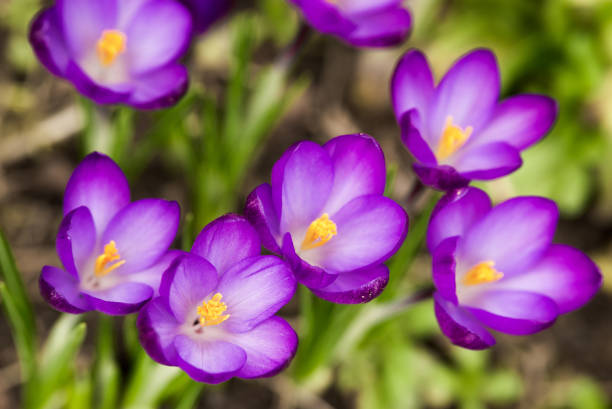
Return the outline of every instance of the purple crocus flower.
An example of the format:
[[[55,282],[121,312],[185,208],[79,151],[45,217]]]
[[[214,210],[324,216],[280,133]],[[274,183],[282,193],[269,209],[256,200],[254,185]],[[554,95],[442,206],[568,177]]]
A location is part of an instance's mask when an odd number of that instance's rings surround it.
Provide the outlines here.
[[[275,375],[285,367],[295,354],[298,340],[296,334],[289,324],[274,314],[291,299],[296,289],[296,281],[286,264],[275,256],[260,256],[260,242],[255,230],[242,216],[227,215],[212,222],[198,236],[190,253],[178,258],[164,274],[158,296],[141,310],[137,321],[141,343],[150,356],[161,364],[180,367],[194,380],[210,383],[221,383],[233,377],[255,378]]]
[[[358,303],[367,302],[379,295],[388,282],[389,274],[387,267],[381,264],[399,248],[407,233],[408,221],[406,213],[397,203],[383,196],[386,176],[384,155],[377,142],[367,134],[336,136],[322,147],[312,141],[301,142],[290,148],[273,167],[271,183],[258,186],[248,197],[245,212],[247,217],[257,229],[264,245],[268,250],[283,255],[293,269],[298,281],[312,289],[317,296],[336,303]]]
[[[179,0],[189,8],[192,13],[193,19],[193,25],[195,33],[203,33],[214,23],[228,12],[233,5],[234,1],[232,0]]]
[[[186,68],[177,62],[187,49],[191,39],[192,29],[191,16],[186,7],[176,0],[57,0],[55,5],[41,12],[32,23],[30,33],[30,42],[41,63],[54,75],[67,79],[84,95],[101,104],[125,104],[142,109],[157,109],[175,104],[188,89],[188,74]]]
[[[159,287],[162,272],[180,252],[168,251],[178,229],[180,210],[177,203],[158,199],[144,199],[130,203],[130,193],[127,181],[119,167],[107,156],[95,152],[85,158],[74,171],[67,185],[64,197],[64,216],[57,235],[56,248],[64,269],[48,266],[43,268],[39,283],[42,296],[57,310],[69,313],[80,313],[94,309],[113,316],[135,312],[150,300]]]
[[[514,96],[498,103],[500,88],[500,75],[494,54],[490,50],[478,49],[459,59],[436,86],[428,63],[424,55],[418,50],[411,50],[401,59],[394,73],[391,87],[393,107],[402,132],[402,140],[416,160],[414,170],[425,184],[441,190],[447,190],[465,186],[472,180],[489,180],[509,174],[521,166],[520,152],[541,139],[550,129],[557,115],[557,103],[547,96],[528,94]]]
[[[495,344],[495,340],[487,328],[513,335],[523,335],[537,332],[553,324],[557,316],[581,307],[599,290],[602,278],[597,266],[585,255],[576,249],[565,245],[551,243],[556,229],[558,210],[555,202],[539,197],[516,197],[493,207],[485,192],[475,188],[463,188],[446,194],[438,204],[430,221],[427,243],[433,258],[433,278],[437,291],[434,296],[436,316],[443,333],[455,344],[470,349],[485,349]]]
[[[383,47],[396,45],[402,43],[410,33],[411,25],[411,14],[402,6],[403,0],[289,0],[302,11],[305,19],[318,31],[338,37],[349,44],[360,47]]]

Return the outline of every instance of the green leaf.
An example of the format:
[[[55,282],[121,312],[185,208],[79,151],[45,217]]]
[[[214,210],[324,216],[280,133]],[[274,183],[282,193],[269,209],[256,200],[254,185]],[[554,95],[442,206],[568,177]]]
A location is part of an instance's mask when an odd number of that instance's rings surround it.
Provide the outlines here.
[[[181,390],[175,393],[179,398],[174,408],[177,409],[190,409],[195,408],[198,399],[201,393],[204,388],[204,384],[196,382],[192,380],[185,375],[185,378],[188,378],[188,383],[186,387],[181,388]]]
[[[2,308],[7,318],[11,328],[11,333],[16,346],[20,364],[22,381],[26,381],[32,378],[35,373],[36,364],[35,357],[36,350],[35,341],[35,335],[32,334],[18,308],[15,300],[4,282],[0,282],[0,295],[2,303]]]
[[[24,327],[28,331],[28,335],[35,339],[35,323],[33,310],[24,285],[21,275],[16,266],[10,246],[3,232],[0,230],[0,270],[1,276],[5,283],[7,288],[11,295],[19,314],[22,318]]]
[[[166,390],[176,378],[182,375],[181,370],[176,367],[171,367],[158,364],[150,359],[142,349],[139,355],[136,366],[130,377],[123,401],[122,407],[125,409],[153,409],[157,407]]]
[[[92,397],[92,384],[91,377],[87,374],[82,374],[79,376],[75,377],[70,393],[68,402],[67,409],[80,409],[87,408],[91,407]]]
[[[35,389],[30,390],[30,400],[33,408],[46,408],[54,400],[57,393],[63,391],[67,393],[66,387],[70,387],[74,380],[74,368],[77,354],[86,336],[86,323],[79,323],[82,317],[65,314],[54,324],[43,348],[41,359],[35,382]]]
[[[96,348],[96,360],[94,368],[94,376],[95,390],[96,394],[95,399],[96,406],[101,409],[115,409],[119,393],[120,375],[119,367],[115,359],[114,352],[114,344],[115,340],[113,328],[113,321],[111,317],[100,315],[99,320]]]

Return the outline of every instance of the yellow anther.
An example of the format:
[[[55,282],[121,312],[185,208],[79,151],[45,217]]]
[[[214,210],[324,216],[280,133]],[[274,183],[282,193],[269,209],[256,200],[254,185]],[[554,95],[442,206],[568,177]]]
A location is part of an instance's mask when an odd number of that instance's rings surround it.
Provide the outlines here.
[[[99,277],[104,276],[124,264],[125,264],[125,260],[120,260],[121,258],[116,247],[116,243],[112,240],[104,246],[104,253],[97,257],[95,263],[95,275]],[[114,264],[109,265],[107,264],[114,262]]]
[[[228,319],[231,315],[222,315],[227,309],[227,305],[221,301],[223,294],[217,293],[208,301],[203,301],[201,306],[198,306],[197,311],[199,315],[199,321],[201,326],[208,326],[217,325],[223,322]]]
[[[126,47],[127,37],[123,32],[116,30],[104,30],[100,38],[97,43],[97,54],[100,61],[104,66],[111,66],[117,57],[125,51]]]
[[[309,250],[323,245],[333,238],[333,236],[337,235],[337,226],[329,217],[327,213],[324,213],[323,215],[311,223],[306,233],[303,241],[301,245],[301,250]]]
[[[454,153],[466,143],[473,131],[473,127],[470,126],[464,129],[458,126],[453,124],[453,119],[450,115],[446,121],[444,129],[439,142],[436,156],[439,161],[444,160]]]
[[[491,261],[486,261],[478,264],[468,271],[465,275],[463,279],[463,284],[468,285],[476,285],[485,283],[489,283],[497,281],[503,278],[504,274],[498,271],[494,267],[495,262]]]

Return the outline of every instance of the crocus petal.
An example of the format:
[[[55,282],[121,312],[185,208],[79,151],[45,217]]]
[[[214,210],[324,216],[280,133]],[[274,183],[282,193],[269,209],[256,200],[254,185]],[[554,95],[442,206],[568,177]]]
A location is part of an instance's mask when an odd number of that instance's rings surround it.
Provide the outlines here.
[[[417,163],[413,163],[413,169],[423,184],[443,191],[447,191],[464,187],[469,184],[470,180],[464,177],[460,174],[453,167],[446,165],[432,165]]]
[[[83,273],[82,269],[86,266],[87,261],[92,257],[93,251],[96,244],[96,232],[92,216],[88,208],[82,206],[75,209],[68,213],[63,219],[58,232],[56,240],[56,249],[64,268],[76,278],[79,276],[79,272]]]
[[[102,236],[102,246],[114,240],[120,256],[126,263],[117,270],[124,274],[141,270],[149,267],[165,253],[174,239],[178,228],[180,213],[178,203],[157,199],[143,199],[130,204],[120,211],[111,221]]]
[[[77,208],[83,206],[87,207],[90,211],[94,221],[96,230],[99,234],[103,232],[111,218],[121,209],[130,202],[130,193],[128,183],[121,169],[107,156],[96,152],[88,155],[75,169],[66,187],[63,206],[64,215]]]
[[[82,295],[94,309],[109,315],[123,315],[132,313],[139,310],[152,298],[154,291],[150,286],[143,284],[130,282],[126,282],[108,289],[99,291],[83,291]]]
[[[189,83],[189,78],[187,70],[184,66],[176,64],[171,64],[162,68],[140,75],[133,80],[134,87],[129,99],[129,105],[141,109],[159,109],[168,107],[177,103],[187,91]]]
[[[331,302],[345,304],[356,304],[369,302],[375,298],[383,291],[387,284],[389,279],[389,270],[385,265],[381,264],[380,265],[362,270],[352,272],[340,273],[335,281],[326,287],[312,290],[314,294],[321,298]]]
[[[176,360],[176,352],[173,342],[178,332],[180,324],[170,310],[166,301],[161,298],[156,298],[147,304],[140,312],[138,316],[137,323],[140,343],[151,358],[157,362],[166,365],[172,365]]]
[[[468,349],[479,350],[485,349],[495,345],[496,341],[493,337],[479,321],[468,311],[443,298],[438,294],[434,294],[434,300],[435,314],[442,331],[451,341],[454,344]]]
[[[500,142],[496,142],[490,144],[472,147],[466,150],[456,161],[454,166],[460,173],[464,177],[468,179],[491,180],[511,173],[522,165],[522,161],[518,150],[506,143]]]
[[[521,291],[496,291],[484,291],[477,297],[469,301],[469,308],[473,315],[485,325],[495,330],[514,335],[525,335],[535,333],[552,325],[559,313],[558,309],[554,301],[547,297],[536,293]]]
[[[472,127],[477,130],[484,121],[488,119],[499,97],[500,85],[500,75],[494,54],[490,50],[480,49],[471,52],[458,60],[442,79],[436,90],[430,115],[429,131],[435,147],[442,133],[448,116],[452,117],[454,124],[463,128]]]
[[[368,135],[362,134],[354,134],[352,135],[345,135],[334,138],[327,143],[323,147],[328,153],[333,163],[334,175],[334,183],[325,207],[325,213],[332,214],[339,210],[342,206],[356,197],[371,194],[383,195],[386,179],[386,171],[384,154],[375,139]]]
[[[474,136],[474,144],[484,144],[494,142],[505,142],[520,150],[524,149],[541,139],[551,128],[557,116],[558,108],[556,101],[549,97],[541,95],[518,95],[501,102],[495,109],[490,120],[484,129]]]
[[[390,8],[366,14],[351,15],[350,19],[357,26],[348,36],[348,42],[354,45],[364,47],[383,47],[396,45],[402,43],[410,33],[412,22],[410,13],[406,10],[401,8]]]
[[[62,76],[65,72],[69,59],[67,48],[61,29],[59,18],[57,16],[57,7],[52,7],[39,13],[32,22],[29,34],[29,40],[36,55],[42,64],[52,73],[58,76]]]
[[[421,115],[421,119],[426,117],[427,110],[434,93],[434,79],[427,60],[423,53],[418,50],[409,50],[399,61],[393,75],[391,85],[391,90],[393,109],[398,120],[407,112],[412,109],[416,109]]]
[[[73,56],[78,60],[93,50],[95,50],[96,44],[102,34],[103,30],[115,28],[117,21],[117,0],[99,0],[95,1],[85,0],[58,0],[56,6],[58,9],[58,15],[62,17],[63,32],[67,43]]]
[[[402,0],[378,0],[374,1],[370,0],[351,0],[349,1],[345,1],[335,2],[341,10],[351,15],[364,14],[380,11],[387,9],[393,9],[402,6]]]
[[[169,300],[169,305],[174,315],[181,322],[192,321],[191,314],[194,321],[197,317],[197,306],[202,303],[207,296],[217,287],[218,279],[217,273],[212,265],[204,259],[196,255],[186,254],[175,260],[163,275],[159,291],[161,297]]]
[[[245,351],[240,347],[234,344],[228,342],[222,341],[194,340],[184,335],[180,335],[175,338],[174,343],[177,353],[177,358],[179,366],[191,377],[196,381],[210,383],[214,384],[223,382],[235,376],[236,372],[244,366],[247,358]]]
[[[126,54],[129,58],[132,73],[143,73],[163,66],[184,54],[191,40],[191,15],[185,6],[178,1],[160,0],[151,0],[138,10],[127,30],[126,35],[128,39]],[[130,48],[130,44],[135,45]]]
[[[245,351],[247,356],[245,364],[238,372],[236,376],[249,379],[253,378],[273,376],[285,368],[293,357],[297,349],[298,341],[297,335],[293,329],[286,321],[279,317],[272,317],[257,326],[250,331],[244,333],[234,334],[231,339],[233,343],[239,346]]]
[[[436,288],[441,297],[456,304],[458,301],[456,293],[456,282],[455,271],[456,269],[455,254],[459,237],[449,237],[442,241],[432,252],[432,278]]]
[[[550,246],[540,261],[524,273],[515,275],[508,280],[503,280],[495,287],[507,290],[518,290],[534,292],[551,298],[557,305],[561,314],[574,310],[581,307],[594,296],[601,286],[602,278],[598,268],[586,255],[574,248],[568,246],[555,244]]]
[[[222,276],[216,291],[222,294],[230,318],[223,325],[232,332],[243,332],[251,330],[260,323],[273,315],[293,297],[296,289],[296,281],[291,271],[283,261],[274,256],[256,256],[244,260],[231,268]]]
[[[415,158],[420,162],[427,165],[436,166],[437,164],[437,160],[431,148],[428,143],[423,137],[416,125],[420,120],[420,113],[415,109],[411,109],[403,114],[400,120],[401,136],[402,141],[407,148]]]
[[[262,184],[253,190],[247,199],[244,211],[245,216],[254,227],[258,234],[264,247],[270,251],[280,254],[281,250],[279,244],[280,240],[279,223],[279,219],[274,204],[272,194],[272,187],[268,184]]]
[[[319,31],[326,34],[338,35],[342,36],[347,34],[355,28],[355,24],[345,17],[338,8],[326,0],[288,0],[300,8],[306,20]]]
[[[159,290],[164,272],[169,269],[173,262],[179,257],[188,254],[186,252],[178,250],[169,250],[158,260],[148,268],[137,272],[129,274],[129,281],[145,284],[151,287],[155,291],[155,296],[159,296]]]
[[[79,288],[79,281],[71,274],[61,269],[50,266],[44,266],[40,277],[39,284],[41,295],[52,307],[61,312],[76,314],[82,313],[92,309],[86,299],[81,296]]]
[[[427,243],[429,251],[433,252],[438,245],[445,239],[451,237],[464,235],[468,228],[470,227],[490,211],[492,207],[491,201],[486,193],[479,189],[475,188],[464,188],[452,191],[446,194],[437,204],[432,214],[428,228],[427,237]]]
[[[124,82],[113,84],[107,84],[103,85],[93,80],[80,66],[70,60],[66,69],[65,77],[72,82],[79,92],[99,104],[116,104],[124,102],[128,99],[133,87],[132,82]]]
[[[337,277],[337,273],[332,271],[327,271],[319,267],[314,266],[305,261],[298,256],[295,251],[293,241],[290,233],[286,233],[283,240],[282,251],[283,255],[291,268],[297,279],[300,283],[312,289],[325,287],[333,282]]]
[[[196,239],[191,250],[192,253],[201,256],[212,264],[220,275],[223,275],[230,267],[247,258],[260,254],[261,247],[259,238],[255,230],[244,217],[234,214],[229,214],[215,220],[206,226],[201,232]]]
[[[375,195],[357,197],[347,204],[337,213],[330,217],[336,225],[338,234],[325,244],[321,246],[303,253],[301,257],[311,263],[333,271],[350,271],[360,269],[384,261],[398,249],[406,235],[408,227],[408,217],[403,208],[389,198]]]
[[[116,28],[121,31],[125,32],[133,20],[138,14],[143,7],[153,0],[131,0],[127,2],[123,1],[117,2],[117,17]]]
[[[191,11],[193,16],[194,30],[197,33],[202,33],[208,29],[211,25],[226,14],[232,8],[234,1],[232,0],[209,0],[205,1],[197,0],[183,0],[183,2]]]
[[[494,261],[496,270],[501,272],[507,277],[518,272],[522,272],[533,262],[539,258],[548,247],[553,238],[559,214],[557,206],[553,201],[538,197],[519,197],[507,201],[495,207],[483,218],[469,229],[460,241],[458,251],[458,259],[464,267],[470,268],[484,261]]]
[[[321,211],[327,200],[333,184],[334,175],[332,162],[327,152],[316,143],[307,141],[300,143],[293,148],[290,155],[287,159],[283,170],[282,183],[282,199],[281,231],[286,232],[295,230],[307,226],[314,220],[321,216]],[[277,189],[273,180],[272,189]]]

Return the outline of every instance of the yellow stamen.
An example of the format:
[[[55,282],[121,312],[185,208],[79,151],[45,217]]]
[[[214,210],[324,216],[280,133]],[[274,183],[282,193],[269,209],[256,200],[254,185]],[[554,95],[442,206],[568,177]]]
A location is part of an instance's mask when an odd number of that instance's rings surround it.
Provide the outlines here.
[[[104,253],[97,257],[95,263],[95,275],[99,277],[105,276],[117,268],[125,264],[126,260],[120,260],[120,256],[116,247],[116,243],[112,240],[104,246]],[[107,264],[117,261],[116,263],[109,265]]]
[[[301,245],[301,250],[309,250],[323,245],[331,239],[337,234],[337,226],[329,217],[327,213],[324,213],[323,215],[311,223],[306,233],[303,241]]]
[[[199,321],[201,326],[208,326],[217,325],[223,322],[228,319],[231,315],[222,315],[227,309],[227,305],[221,301],[223,294],[217,293],[208,301],[203,301],[201,306],[198,306],[197,311],[199,315]]]
[[[117,57],[125,51],[126,47],[127,37],[123,32],[116,30],[104,30],[100,38],[97,43],[97,52],[100,62],[107,67],[113,64]]]
[[[485,283],[489,283],[497,281],[503,278],[504,274],[498,271],[494,267],[495,262],[491,261],[486,261],[478,264],[468,271],[465,275],[463,279],[463,284],[468,285],[476,285]]]
[[[450,156],[463,146],[473,132],[473,127],[469,126],[465,130],[458,126],[453,124],[453,119],[450,115],[446,121],[445,127],[442,134],[438,147],[436,156],[438,160],[444,160]]]

